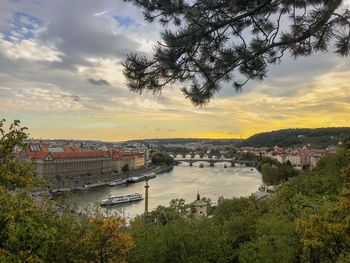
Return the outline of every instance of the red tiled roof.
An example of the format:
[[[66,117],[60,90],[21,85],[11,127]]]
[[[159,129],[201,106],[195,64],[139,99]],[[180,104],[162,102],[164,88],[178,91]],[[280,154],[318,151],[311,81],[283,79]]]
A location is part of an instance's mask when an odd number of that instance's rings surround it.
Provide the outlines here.
[[[87,151],[73,151],[57,152],[39,151],[35,152],[28,149],[26,151],[28,155],[31,159],[45,159],[48,154],[50,154],[51,155],[53,159],[70,158],[92,157],[104,157],[107,152],[108,151],[95,151],[91,150]]]
[[[125,152],[118,150],[111,150],[107,151],[99,150],[81,150],[76,147],[71,147],[67,146],[63,148],[65,152],[49,152],[48,146],[42,145],[38,145],[40,150],[41,151],[32,151],[30,146],[26,150],[26,151],[30,159],[45,159],[49,153],[53,159],[71,158],[92,157],[104,157],[107,153],[111,156],[112,160],[120,160],[124,158],[130,158],[143,157],[139,152]]]
[[[60,152],[52,152],[51,155],[54,159],[66,158],[70,158],[89,157],[104,157],[107,152],[105,151],[95,151],[91,150],[89,151],[78,151]]]
[[[48,148],[44,145],[34,144],[30,146],[25,150],[30,159],[43,159],[47,156],[48,152]],[[32,150],[31,146],[33,146],[33,145],[39,147],[40,151],[32,151]]]
[[[109,150],[110,155],[111,155],[113,160],[119,160],[125,158],[129,158],[127,157],[131,158],[140,157],[143,155],[137,152],[124,152],[116,150],[111,150],[110,152]]]
[[[48,152],[42,151],[36,152],[28,151],[28,150],[26,151],[29,157],[29,158],[34,159],[44,159],[48,154]]]

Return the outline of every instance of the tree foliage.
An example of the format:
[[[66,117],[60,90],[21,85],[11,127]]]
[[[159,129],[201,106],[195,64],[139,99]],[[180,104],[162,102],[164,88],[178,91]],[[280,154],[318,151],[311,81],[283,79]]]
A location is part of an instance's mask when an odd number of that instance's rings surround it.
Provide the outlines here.
[[[328,208],[323,210],[319,213],[310,215],[309,217],[298,220],[297,228],[301,234],[302,249],[302,257],[304,261],[311,262],[329,262],[338,259],[338,262],[346,262],[349,260],[350,240],[349,232],[350,232],[350,170],[350,149],[348,144],[346,144],[347,149],[345,151],[342,160],[341,171],[341,175],[343,182],[343,187],[334,205]]]
[[[125,173],[130,171],[129,165],[127,164],[126,164],[122,167],[121,171],[122,169],[122,173],[123,171]]]
[[[342,0],[327,1],[323,0],[237,0],[233,1],[211,0],[197,0],[193,1],[179,0],[124,0],[132,2],[142,9],[145,19],[150,22],[158,20],[165,28],[161,35],[162,40],[155,46],[155,51],[152,58],[135,54],[130,54],[124,64],[124,73],[127,78],[129,88],[136,92],[150,91],[154,93],[160,92],[167,84],[177,81],[183,82],[188,81],[192,83],[191,87],[182,89],[183,93],[196,105],[206,104],[222,87],[226,82],[238,91],[249,79],[261,81],[267,76],[268,66],[279,62],[284,53],[289,52],[293,57],[306,56],[319,51],[328,51],[330,44],[336,54],[342,56],[348,55],[350,51],[350,12],[346,9],[341,9]]]
[[[16,120],[10,125],[7,132],[4,127],[5,121],[4,119],[0,121],[0,187],[4,187],[4,188],[9,190],[13,190],[20,187],[28,187],[36,185],[41,181],[34,176],[34,168],[32,164],[24,163],[20,162],[14,158],[15,152],[17,149],[18,151],[25,145],[24,140],[28,138],[27,127],[20,127],[20,121]]]
[[[16,146],[20,146],[18,147],[24,146],[24,140],[28,138],[27,129],[26,127],[22,127],[20,126],[20,122],[19,120],[15,120],[12,124],[11,123],[9,129],[6,133],[4,125],[6,121],[7,120],[3,119],[0,122],[0,161],[4,162],[8,160],[13,152]]]
[[[298,175],[298,171],[291,166],[290,162],[283,163],[279,163],[277,160],[266,157],[264,157],[259,161],[258,165],[258,169],[261,173],[263,182],[268,185],[277,185],[288,180],[291,177],[293,177]]]
[[[34,197],[34,187],[40,183],[35,176],[33,164],[29,163],[22,163],[14,159],[13,150],[24,145],[23,140],[27,138],[26,129],[21,127],[19,121],[15,121],[6,132],[3,120],[0,124],[0,155],[2,160],[0,164],[0,262],[28,262],[32,263],[45,262],[97,262],[101,263],[114,262],[125,262],[126,257],[133,244],[131,238],[124,230],[125,222],[119,218],[105,218],[99,214],[93,217],[78,214],[68,206],[63,206],[44,197]]]
[[[157,151],[153,153],[151,159],[153,165],[160,166],[169,166],[174,164],[174,160],[170,155],[165,152],[163,152]]]
[[[133,250],[129,257],[129,262],[151,263],[156,262],[162,263],[175,262],[181,263],[184,262],[194,263],[201,262],[218,262],[221,252],[218,241],[220,238],[218,228],[208,220],[203,220],[198,222],[190,221],[181,218],[163,225],[147,225],[139,218],[130,225],[132,230],[131,234],[136,242]]]

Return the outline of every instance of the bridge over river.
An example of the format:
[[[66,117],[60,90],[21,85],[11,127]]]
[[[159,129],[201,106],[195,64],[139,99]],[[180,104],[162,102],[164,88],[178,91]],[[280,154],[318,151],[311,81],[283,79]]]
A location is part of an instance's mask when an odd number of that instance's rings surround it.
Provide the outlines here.
[[[238,160],[231,158],[188,158],[184,157],[180,158],[181,157],[174,157],[175,165],[177,165],[183,162],[189,163],[190,166],[193,166],[194,163],[199,162],[205,162],[209,163],[211,167],[214,167],[215,163],[230,163],[232,168],[233,167],[237,165],[243,165],[251,167],[256,167],[257,165],[257,161],[243,160]]]

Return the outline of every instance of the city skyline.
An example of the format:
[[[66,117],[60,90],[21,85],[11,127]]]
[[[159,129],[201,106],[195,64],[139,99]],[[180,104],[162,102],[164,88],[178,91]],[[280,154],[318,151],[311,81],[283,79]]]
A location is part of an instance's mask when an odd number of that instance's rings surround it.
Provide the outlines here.
[[[347,59],[337,57],[331,53],[321,53],[294,61],[291,57],[285,56],[280,64],[271,67],[267,77],[263,82],[249,82],[239,94],[229,87],[224,88],[214,100],[205,107],[195,107],[184,97],[178,88],[188,84],[175,84],[165,90],[156,99],[150,94],[140,95],[130,92],[126,86],[121,64],[129,52],[136,52],[148,55],[152,53],[152,47],[160,38],[161,27],[157,23],[149,24],[145,22],[141,11],[130,3],[112,0],[100,1],[37,1],[5,1],[1,3],[0,14],[0,115],[9,122],[15,119],[21,120],[22,124],[28,127],[31,137],[38,138],[86,139],[106,141],[119,141],[144,138],[246,138],[256,133],[288,128],[349,127],[350,92],[349,81],[350,65]]]

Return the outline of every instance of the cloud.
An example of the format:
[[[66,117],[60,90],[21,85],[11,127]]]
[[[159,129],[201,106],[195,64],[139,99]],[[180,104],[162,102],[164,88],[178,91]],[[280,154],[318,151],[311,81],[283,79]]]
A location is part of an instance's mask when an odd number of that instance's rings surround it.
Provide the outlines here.
[[[297,60],[285,56],[280,64],[271,67],[267,78],[262,82],[249,82],[242,92],[236,93],[228,84],[207,107],[197,108],[184,98],[179,88],[189,83],[173,84],[156,97],[151,94],[138,95],[129,91],[125,84],[121,63],[129,52],[136,52],[150,55],[153,51],[153,46],[159,38],[160,27],[157,23],[149,24],[144,22],[142,12],[132,4],[114,0],[78,0],[72,1],[64,0],[56,1],[32,0],[22,1],[2,0],[0,12],[0,110],[2,117],[10,119],[21,119],[31,130],[34,137],[54,137],[59,129],[58,137],[89,139],[119,140],[132,138],[177,137],[245,137],[257,132],[290,127],[312,127],[342,125],[350,122],[350,87],[349,83],[350,63],[335,57],[331,53],[321,54]],[[91,85],[105,87],[92,89]]]
[[[50,2],[48,13],[54,13],[44,32],[40,36],[41,40],[49,42],[57,42],[57,49],[64,54],[61,64],[65,67],[70,67],[74,68],[78,65],[85,65],[88,58],[97,58],[124,57],[128,53],[138,48],[138,43],[123,32],[116,34],[114,32],[117,26],[114,18],[104,17],[98,17],[94,16],[96,9],[103,8],[106,2],[100,4],[93,1],[86,2],[81,0],[75,1],[62,0]],[[59,63],[52,66],[60,66]]]
[[[62,95],[63,98],[69,98],[73,100],[71,101],[77,102],[81,102],[81,98],[77,95]]]
[[[107,80],[101,79],[97,80],[90,78],[88,78],[87,81],[91,84],[97,86],[108,86],[110,85],[109,82],[105,81]]]
[[[22,59],[38,61],[60,62],[61,60],[60,56],[62,55],[54,46],[49,44],[47,45],[40,43],[35,42],[31,40],[25,39],[13,42],[4,39],[2,34],[0,32],[0,52],[10,59]]]

